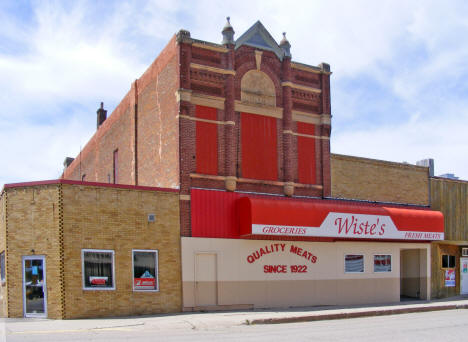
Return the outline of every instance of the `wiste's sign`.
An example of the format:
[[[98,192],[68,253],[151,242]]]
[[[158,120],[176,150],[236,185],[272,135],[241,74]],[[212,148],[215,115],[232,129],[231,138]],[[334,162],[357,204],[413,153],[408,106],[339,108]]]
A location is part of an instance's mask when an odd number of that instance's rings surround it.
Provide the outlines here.
[[[398,230],[390,216],[330,212],[320,226],[316,227],[310,226],[293,226],[252,223],[252,235],[300,236],[307,237],[327,237],[367,239],[387,239],[410,240],[444,240],[444,233]]]

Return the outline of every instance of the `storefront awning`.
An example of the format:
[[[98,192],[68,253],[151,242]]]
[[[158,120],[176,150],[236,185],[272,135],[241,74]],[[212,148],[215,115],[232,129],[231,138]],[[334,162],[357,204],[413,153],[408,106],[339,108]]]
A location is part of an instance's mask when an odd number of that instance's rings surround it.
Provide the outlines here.
[[[430,210],[371,205],[362,203],[357,204],[341,203],[337,201],[323,201],[276,200],[270,199],[241,197],[238,201],[241,236],[263,235],[274,236],[327,237],[353,239],[419,240],[444,240],[444,219],[442,212]]]

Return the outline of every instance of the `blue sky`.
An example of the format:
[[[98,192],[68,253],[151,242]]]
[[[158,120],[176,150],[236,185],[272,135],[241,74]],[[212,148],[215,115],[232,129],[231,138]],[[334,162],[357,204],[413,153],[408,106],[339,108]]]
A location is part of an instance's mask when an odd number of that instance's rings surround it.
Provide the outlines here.
[[[332,70],[332,152],[385,160],[415,163],[418,159],[435,158],[436,174],[451,172],[463,179],[468,179],[468,19],[468,1],[450,1],[450,5],[439,1],[287,1],[252,1],[220,2],[216,7],[212,1],[40,1],[9,0],[0,2],[0,140],[0,184],[59,178],[65,156],[76,156],[95,131],[96,110],[102,100],[109,114],[130,88],[132,82],[144,72],[172,36],[180,29],[188,29],[196,39],[221,42],[220,32],[229,14],[237,38],[259,19],[278,42],[285,30],[292,47],[293,60],[312,65],[328,62]]]

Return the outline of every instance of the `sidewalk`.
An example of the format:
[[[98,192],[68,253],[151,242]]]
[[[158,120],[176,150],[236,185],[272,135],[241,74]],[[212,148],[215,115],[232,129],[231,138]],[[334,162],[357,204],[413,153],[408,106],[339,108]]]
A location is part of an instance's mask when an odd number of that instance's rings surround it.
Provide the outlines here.
[[[151,330],[171,330],[175,329],[198,330],[214,330],[241,325],[287,323],[351,318],[421,312],[460,309],[468,309],[468,296],[460,296],[455,298],[427,301],[406,301],[393,304],[349,306],[330,306],[256,310],[215,312],[180,313],[174,314],[146,316],[93,319],[67,320],[32,319],[3,319],[5,331],[9,334],[25,334],[34,333],[38,334],[87,331],[131,331],[136,329]]]

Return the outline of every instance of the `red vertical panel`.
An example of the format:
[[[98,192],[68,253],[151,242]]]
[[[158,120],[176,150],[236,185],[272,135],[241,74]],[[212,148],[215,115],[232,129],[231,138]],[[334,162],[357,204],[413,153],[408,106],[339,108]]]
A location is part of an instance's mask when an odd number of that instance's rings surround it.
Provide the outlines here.
[[[316,184],[316,163],[315,142],[315,138],[298,136],[298,175],[300,183],[311,184]],[[315,135],[315,125],[301,122],[297,122],[297,130],[299,134]]]
[[[192,237],[230,238],[239,238],[238,218],[236,212],[236,201],[241,195],[237,193],[231,192],[191,189],[191,215]]]
[[[249,178],[267,180],[277,180],[278,176],[277,163],[277,131],[275,118],[245,113],[241,113],[241,129],[242,135],[241,139],[242,149],[242,177]]]
[[[199,121],[197,121],[196,126],[196,172],[203,174],[212,174],[216,175],[218,173],[218,169],[217,132],[217,124]],[[217,120],[217,109],[203,106],[196,106],[196,110],[195,114],[197,118],[212,120]]]

